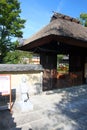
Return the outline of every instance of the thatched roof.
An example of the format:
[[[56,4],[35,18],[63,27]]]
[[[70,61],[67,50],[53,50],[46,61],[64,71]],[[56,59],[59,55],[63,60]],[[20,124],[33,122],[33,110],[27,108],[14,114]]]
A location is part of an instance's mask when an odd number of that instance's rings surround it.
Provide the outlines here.
[[[26,50],[31,50],[31,49],[41,45],[46,44],[52,41],[53,40],[54,40],[70,44],[72,45],[73,44],[76,46],[87,47],[87,28],[83,26],[79,23],[79,21],[74,18],[72,18],[68,16],[56,13],[52,16],[50,23],[43,28],[31,37],[24,41],[23,45],[19,47],[19,49]]]

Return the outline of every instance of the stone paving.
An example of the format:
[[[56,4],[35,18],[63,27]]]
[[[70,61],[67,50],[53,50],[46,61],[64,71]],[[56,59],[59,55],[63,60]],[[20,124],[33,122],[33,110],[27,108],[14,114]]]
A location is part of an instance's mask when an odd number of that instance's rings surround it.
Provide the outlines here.
[[[13,112],[12,114],[8,111],[0,111],[0,130],[87,130],[87,85],[82,85],[84,86],[81,86],[69,88],[60,89],[51,91],[44,92],[40,95],[31,96],[30,99],[30,100],[34,107],[34,109],[29,111],[23,112],[21,112],[19,108],[14,104],[13,108]]]

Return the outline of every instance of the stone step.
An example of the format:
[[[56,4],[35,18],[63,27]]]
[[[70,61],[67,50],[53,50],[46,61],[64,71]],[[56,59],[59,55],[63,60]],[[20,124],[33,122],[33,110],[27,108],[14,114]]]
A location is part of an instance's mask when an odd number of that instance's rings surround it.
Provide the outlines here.
[[[81,95],[83,91],[84,94],[87,94],[87,84],[84,85],[76,86],[72,87],[74,86],[70,87],[68,87],[67,89],[67,87],[62,89],[58,88],[60,89],[56,89],[43,92],[43,94],[47,95],[52,94],[57,94],[55,93],[59,94],[57,93],[63,93],[63,92],[75,94],[78,93],[78,95]]]

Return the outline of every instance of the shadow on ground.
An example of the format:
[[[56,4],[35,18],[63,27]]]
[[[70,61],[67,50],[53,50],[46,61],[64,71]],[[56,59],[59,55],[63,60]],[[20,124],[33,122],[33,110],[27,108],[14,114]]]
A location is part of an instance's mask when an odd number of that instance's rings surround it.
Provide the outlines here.
[[[51,114],[55,115],[53,119],[55,129],[57,127],[59,128],[56,130],[87,130],[87,85],[83,86],[78,87],[80,88],[76,87],[70,88],[71,89],[67,88],[60,91],[63,93],[64,93],[61,101],[57,103],[54,104],[54,108],[53,113],[51,112],[53,111],[49,112],[48,111],[48,116],[50,120],[52,116],[53,115]],[[58,127],[57,125],[58,123]]]
[[[46,116],[44,123],[44,126],[42,122],[42,126],[40,130],[51,130],[49,129],[54,130],[87,130],[87,85],[83,85],[85,86],[74,87],[70,88],[62,89],[57,92],[56,93],[56,89],[53,93],[53,90],[52,93],[47,93],[47,95],[51,94],[53,94],[51,95],[56,94],[57,96],[54,97],[59,98],[58,97],[59,92],[60,93],[62,93],[62,97],[60,101],[57,98],[56,101],[57,102],[54,101],[53,105],[50,105],[49,101],[48,103],[49,108],[47,108],[47,110],[43,112],[42,116],[43,116],[47,115]],[[37,130],[38,130],[38,126],[37,128],[34,129]],[[55,100],[56,99],[55,98],[52,99]]]
[[[30,117],[28,112],[27,115],[29,119],[26,121],[26,128],[29,128],[29,124],[30,125],[32,129],[28,129],[31,130],[87,130],[87,85],[85,85],[83,86],[75,87],[58,90],[52,91],[47,93],[46,95],[36,96],[34,102],[36,103],[37,101],[38,109],[40,106],[40,109],[36,110],[37,111],[30,112],[30,116],[31,115]],[[0,111],[0,130],[22,130],[22,128],[17,128],[16,124],[12,115],[8,110],[4,110],[6,111]],[[38,118],[34,117],[38,115]],[[30,120],[31,119],[33,120]]]
[[[0,130],[11,130],[9,129],[14,128],[16,130],[21,130],[21,128],[16,128],[16,123],[14,122],[14,118],[12,116],[11,112],[8,110],[1,110],[0,113]]]

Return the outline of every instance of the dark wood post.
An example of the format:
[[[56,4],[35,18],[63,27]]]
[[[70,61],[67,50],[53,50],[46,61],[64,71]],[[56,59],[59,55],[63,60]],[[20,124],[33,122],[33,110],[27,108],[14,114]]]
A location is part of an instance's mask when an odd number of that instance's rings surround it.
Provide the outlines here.
[[[51,53],[41,53],[40,56],[40,63],[43,67],[44,68],[43,81],[43,90],[50,90],[56,88],[56,83],[57,79],[56,75],[57,71],[57,54]]]

